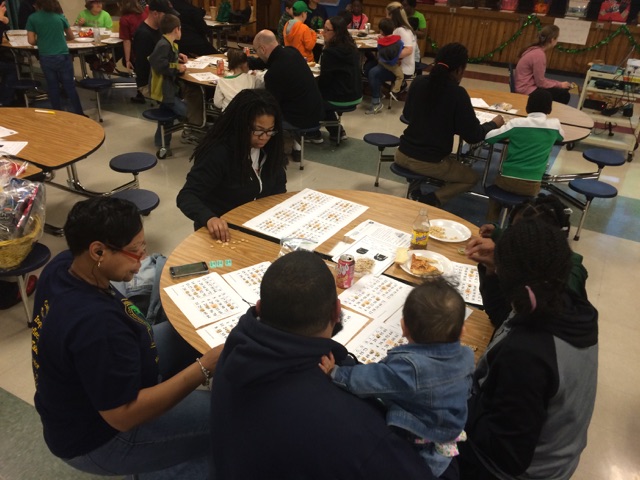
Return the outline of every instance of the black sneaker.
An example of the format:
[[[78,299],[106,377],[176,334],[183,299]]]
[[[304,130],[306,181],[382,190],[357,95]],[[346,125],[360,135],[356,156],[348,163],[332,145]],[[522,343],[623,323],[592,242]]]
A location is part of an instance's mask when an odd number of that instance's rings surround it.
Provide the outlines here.
[[[320,131],[318,130],[317,132],[304,134],[305,135],[304,139],[306,143],[322,144],[323,143],[323,139]]]
[[[300,163],[301,161],[301,151],[297,150],[293,150],[291,154],[291,161],[296,163]]]

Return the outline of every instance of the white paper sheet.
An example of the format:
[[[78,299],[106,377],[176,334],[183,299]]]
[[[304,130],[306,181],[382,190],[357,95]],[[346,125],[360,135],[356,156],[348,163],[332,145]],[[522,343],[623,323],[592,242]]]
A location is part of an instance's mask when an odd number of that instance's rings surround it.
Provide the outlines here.
[[[29,142],[23,141],[5,141],[0,138],[0,153],[12,155],[17,156],[20,152]]]
[[[378,362],[387,356],[387,350],[408,343],[402,335],[400,324],[401,311],[397,311],[387,322],[379,319],[373,321],[346,345],[347,348],[360,362],[365,364]]]
[[[371,275],[367,275],[359,280],[351,287],[343,292],[339,297],[343,305],[373,319],[385,320],[402,306],[412,287],[391,278],[382,276],[378,277]]]
[[[367,220],[345,234],[345,240],[349,239],[355,241],[366,236],[375,238],[385,242],[390,243],[398,247],[410,247],[411,234],[377,222],[372,220]]]
[[[183,313],[188,320],[197,328],[246,311],[248,306],[237,292],[232,289],[218,273],[212,273],[164,288],[166,292]]]
[[[15,134],[18,133],[17,131],[0,126],[0,140],[3,140],[4,138]]]
[[[25,35],[7,35],[11,46],[16,47],[27,47],[32,46],[28,43],[27,36]]]
[[[343,313],[342,321],[343,329],[332,338],[343,345],[346,345],[370,320],[370,319],[347,309],[342,309],[342,315]]]
[[[471,98],[471,102],[473,107],[476,108],[489,108],[489,106],[483,99],[479,98]]]
[[[201,73],[190,73],[189,75],[196,80],[202,82],[207,82],[216,83],[219,79],[220,77],[210,72],[205,72]]]
[[[212,348],[224,344],[230,332],[237,324],[242,315],[247,311],[240,314],[232,316],[198,329],[197,332],[204,341]]]
[[[476,117],[477,117],[481,124],[494,120],[492,119],[497,115],[484,111],[475,110]]]
[[[454,272],[452,276],[452,282],[458,291],[463,296],[464,302],[482,306],[483,302],[479,289],[480,283],[478,271],[476,266],[467,264],[463,264],[456,262],[451,262],[453,266]]]
[[[264,273],[271,264],[271,262],[262,262],[262,263],[248,267],[222,275],[223,279],[247,302],[254,305],[260,297],[260,286]]]
[[[203,69],[209,67],[210,63],[210,61],[209,60],[201,61],[194,60],[190,60],[184,65],[189,69]]]
[[[289,238],[304,238],[320,244],[330,238],[356,218],[366,211],[369,207],[309,189],[305,189],[287,200],[246,222],[243,226],[278,239]]]

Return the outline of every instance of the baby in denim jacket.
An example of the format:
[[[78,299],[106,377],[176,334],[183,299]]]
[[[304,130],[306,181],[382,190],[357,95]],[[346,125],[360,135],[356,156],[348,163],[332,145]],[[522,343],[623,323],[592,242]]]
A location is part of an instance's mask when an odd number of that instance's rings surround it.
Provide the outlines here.
[[[463,328],[465,313],[465,304],[459,293],[443,279],[434,279],[414,288],[408,296],[403,308],[402,331],[409,343],[389,350],[386,357],[378,363],[362,364],[351,366],[336,366],[332,354],[322,357],[320,367],[326,373],[330,375],[334,383],[360,397],[373,397],[381,400],[387,409],[386,421],[389,426],[412,443],[427,462],[433,474],[439,476],[447,469],[453,456],[457,455],[456,441],[462,441],[465,437],[463,429],[467,418],[467,399],[470,392],[474,367],[474,357],[470,348],[461,346],[460,339]]]

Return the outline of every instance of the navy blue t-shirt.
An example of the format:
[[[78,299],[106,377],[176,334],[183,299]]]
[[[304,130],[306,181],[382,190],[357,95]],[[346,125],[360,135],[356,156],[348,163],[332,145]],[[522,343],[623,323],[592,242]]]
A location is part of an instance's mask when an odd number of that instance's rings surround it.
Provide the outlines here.
[[[42,419],[45,440],[50,450],[59,457],[68,459],[91,452],[114,437],[118,432],[104,421],[98,412],[119,407],[136,399],[140,390],[158,384],[158,357],[151,327],[137,307],[115,290],[104,291],[73,276],[68,271],[73,259],[69,251],[65,251],[54,258],[45,268],[39,280],[35,301],[32,334],[32,354],[34,378],[36,383],[35,406]]]

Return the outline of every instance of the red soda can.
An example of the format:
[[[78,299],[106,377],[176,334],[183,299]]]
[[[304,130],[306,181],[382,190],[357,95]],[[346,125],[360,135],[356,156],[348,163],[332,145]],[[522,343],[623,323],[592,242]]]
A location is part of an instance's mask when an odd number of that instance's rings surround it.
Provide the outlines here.
[[[219,59],[217,62],[217,75],[223,75],[224,73],[224,61],[223,59]]]
[[[346,289],[352,286],[354,277],[355,267],[355,260],[353,256],[348,254],[344,254],[340,256],[337,270],[336,283],[339,288]]]

